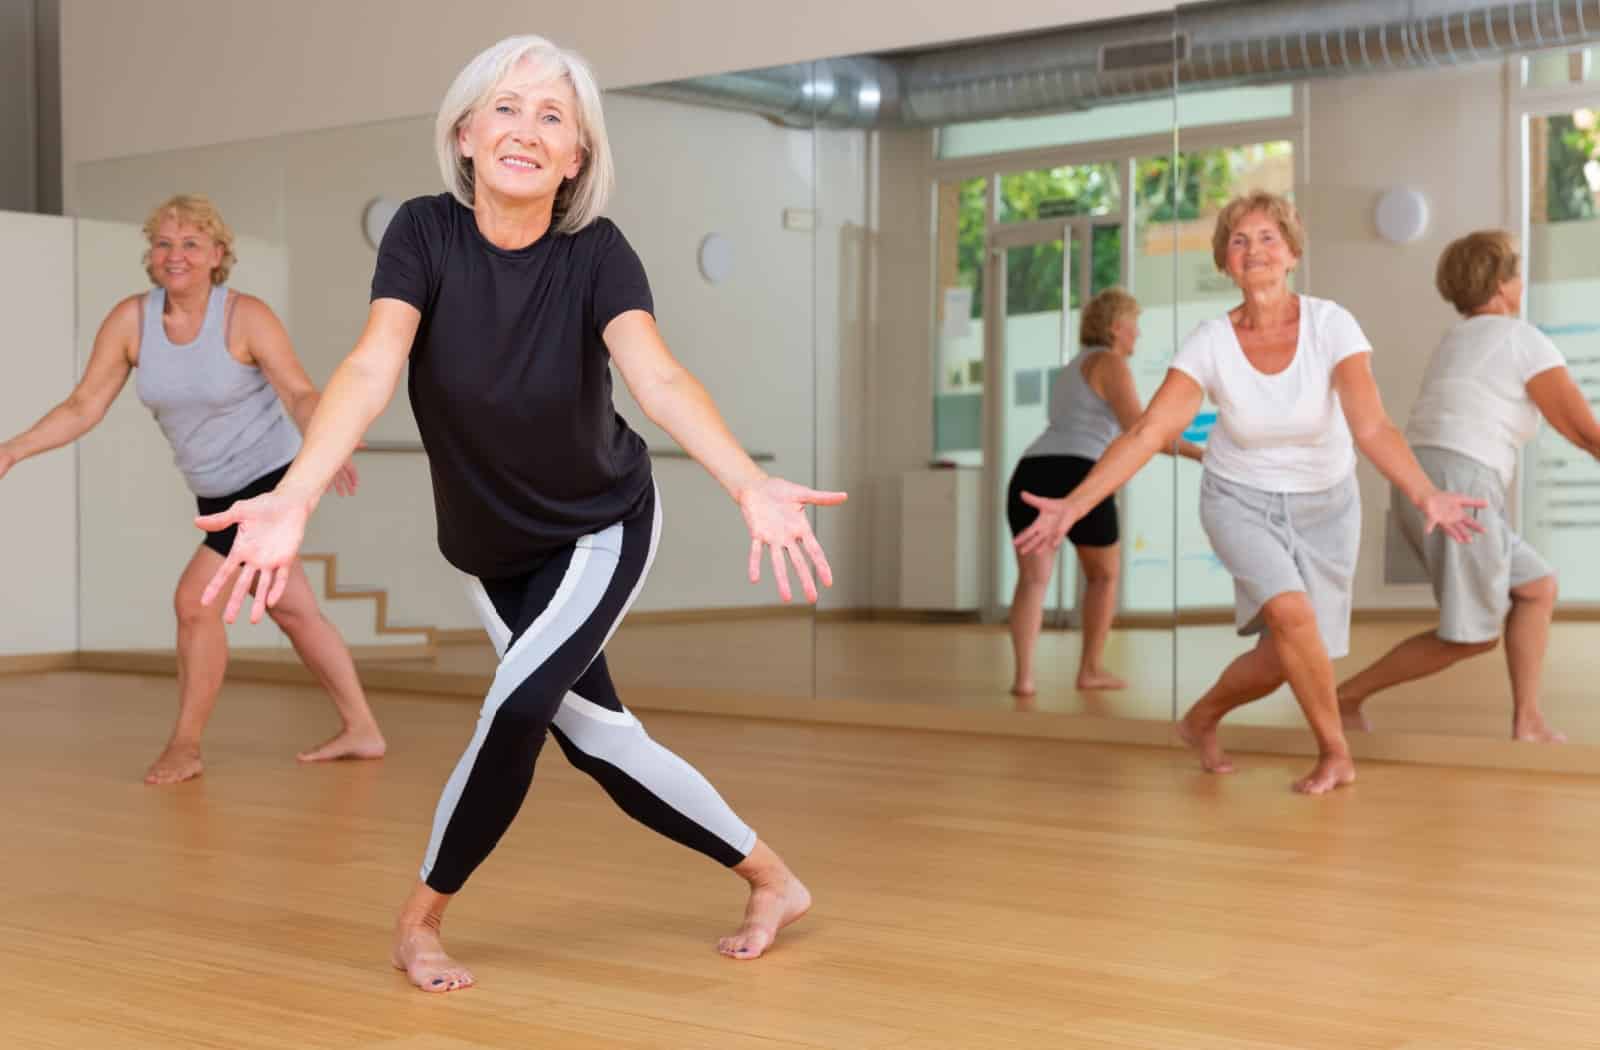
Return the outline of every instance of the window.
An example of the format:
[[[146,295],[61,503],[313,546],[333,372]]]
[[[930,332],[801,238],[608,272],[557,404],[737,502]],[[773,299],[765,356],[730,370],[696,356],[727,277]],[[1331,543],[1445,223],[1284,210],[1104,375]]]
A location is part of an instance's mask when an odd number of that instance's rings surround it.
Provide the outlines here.
[[[1600,96],[1595,106],[1528,118],[1528,242],[1525,248],[1525,317],[1548,335],[1562,351],[1574,378],[1593,403],[1600,398],[1600,237],[1600,133],[1596,117]],[[1600,563],[1593,557],[1594,543],[1600,536],[1600,465],[1545,426],[1523,457],[1523,532],[1559,571],[1563,602],[1600,603]]]
[[[1004,173],[1000,176],[996,218],[1002,222],[1010,222],[1113,214],[1121,208],[1121,191],[1118,165],[1104,163],[1063,166],[1039,170]]]

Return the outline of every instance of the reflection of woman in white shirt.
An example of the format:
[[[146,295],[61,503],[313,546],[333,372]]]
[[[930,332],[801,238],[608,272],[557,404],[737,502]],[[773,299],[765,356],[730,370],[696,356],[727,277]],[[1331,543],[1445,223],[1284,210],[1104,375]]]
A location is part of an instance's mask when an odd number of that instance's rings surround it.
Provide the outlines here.
[[[1440,626],[1403,641],[1381,659],[1338,688],[1346,729],[1367,729],[1362,706],[1375,692],[1440,671],[1462,659],[1495,649],[1503,630],[1513,699],[1513,739],[1557,743],[1565,738],[1545,725],[1539,695],[1547,639],[1558,590],[1553,569],[1512,527],[1506,512],[1506,495],[1513,480],[1519,451],[1536,433],[1541,416],[1578,448],[1600,457],[1600,426],[1552,341],[1519,318],[1524,286],[1511,236],[1498,230],[1471,234],[1451,244],[1440,258],[1436,285],[1464,318],[1444,338],[1430,361],[1406,433],[1429,477],[1440,486],[1486,499],[1489,507],[1478,516],[1488,530],[1485,538],[1465,547],[1424,535],[1414,511],[1401,500],[1394,501],[1400,529],[1425,562],[1440,611]]]
[[[1213,243],[1215,265],[1238,285],[1245,300],[1226,317],[1201,325],[1179,350],[1164,382],[1140,420],[1112,445],[1082,484],[1063,500],[1023,497],[1040,510],[1039,520],[1016,540],[1022,552],[1054,546],[1077,519],[1181,434],[1209,394],[1218,407],[1218,424],[1205,454],[1201,496],[1202,520],[1213,548],[1235,579],[1236,621],[1241,634],[1262,634],[1255,648],[1234,660],[1182,720],[1178,729],[1211,773],[1233,771],[1215,736],[1225,713],[1289,683],[1318,741],[1319,759],[1311,773],[1294,784],[1297,791],[1318,795],[1353,781],[1356,774],[1340,724],[1330,651],[1342,656],[1347,646],[1351,590],[1360,530],[1359,501],[1353,474],[1357,446],[1417,507],[1429,531],[1436,527],[1465,542],[1476,527],[1464,508],[1482,503],[1436,489],[1386,415],[1370,367],[1370,346],[1352,316],[1334,303],[1293,294],[1287,282],[1303,251],[1304,233],[1294,206],[1282,198],[1261,192],[1230,202],[1218,218]]]

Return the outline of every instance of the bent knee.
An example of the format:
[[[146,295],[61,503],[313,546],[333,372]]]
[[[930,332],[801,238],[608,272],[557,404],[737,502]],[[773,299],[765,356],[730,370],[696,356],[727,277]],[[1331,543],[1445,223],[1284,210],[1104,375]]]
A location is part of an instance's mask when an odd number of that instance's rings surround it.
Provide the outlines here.
[[[173,610],[180,627],[192,627],[202,625],[214,620],[220,620],[220,602],[210,608],[201,603],[202,590],[196,589],[188,590],[181,588],[174,595]]]
[[[1315,611],[1307,595],[1302,592],[1295,591],[1278,595],[1271,599],[1262,607],[1261,616],[1268,630],[1281,635],[1318,629]]]

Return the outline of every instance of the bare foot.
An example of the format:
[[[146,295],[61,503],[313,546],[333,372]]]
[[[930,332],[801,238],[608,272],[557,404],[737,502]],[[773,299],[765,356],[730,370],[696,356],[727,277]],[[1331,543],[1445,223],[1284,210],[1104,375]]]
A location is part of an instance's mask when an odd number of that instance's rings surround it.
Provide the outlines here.
[[[1010,690],[1011,695],[1018,698],[1029,698],[1036,695],[1036,687],[1032,679],[1020,680],[1014,683]]]
[[[1079,672],[1076,682],[1076,687],[1081,690],[1118,690],[1127,688],[1127,682],[1120,678],[1103,670],[1097,670],[1091,671],[1085,670]]]
[[[1514,729],[1513,739],[1520,742],[1525,742],[1558,744],[1568,742],[1566,735],[1547,726],[1541,718],[1535,718]]]
[[[156,785],[174,784],[202,775],[203,765],[199,746],[174,742],[168,744],[162,753],[149,768],[144,779],[145,784]]]
[[[1361,701],[1349,701],[1340,697],[1339,707],[1343,729],[1348,732],[1371,732],[1371,726],[1364,713]]]
[[[801,918],[811,907],[812,899],[808,890],[769,847],[759,841],[750,856],[734,870],[748,880],[751,890],[741,926],[734,934],[720,939],[717,946],[719,952],[731,958],[750,960],[758,958],[771,946],[780,930]]]
[[[476,981],[470,971],[456,963],[443,949],[436,920],[425,920],[420,923],[403,923],[398,926],[391,960],[396,969],[404,971],[412,983],[421,990],[432,993],[447,992],[471,987]]]
[[[374,727],[362,730],[344,729],[334,737],[315,748],[297,754],[297,760],[306,763],[345,759],[375,759],[383,757],[386,752],[386,742],[380,732]]]
[[[1356,778],[1355,766],[1349,755],[1323,755],[1309,775],[1295,782],[1294,787],[1295,792],[1313,795],[1320,795],[1354,782]]]
[[[1216,721],[1206,722],[1195,717],[1195,709],[1191,709],[1176,726],[1179,739],[1199,755],[1203,769],[1208,773],[1225,774],[1234,772],[1236,768],[1222,749],[1216,735],[1217,725]]]

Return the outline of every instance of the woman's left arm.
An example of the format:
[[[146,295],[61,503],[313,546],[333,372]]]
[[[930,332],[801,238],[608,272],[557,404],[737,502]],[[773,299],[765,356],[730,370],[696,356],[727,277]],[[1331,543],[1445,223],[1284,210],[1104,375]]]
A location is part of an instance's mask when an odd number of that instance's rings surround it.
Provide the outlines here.
[[[1459,542],[1470,542],[1473,532],[1484,532],[1484,527],[1467,510],[1486,506],[1486,501],[1441,491],[1429,479],[1399,429],[1386,414],[1371,366],[1371,354],[1364,352],[1348,356],[1333,369],[1333,383],[1356,446],[1373,464],[1423,515],[1427,533],[1437,526]]]
[[[233,323],[251,359],[271,385],[299,430],[304,435],[320,401],[320,394],[299,361],[286,330],[271,308],[263,301],[253,296],[240,294],[234,305]],[[343,496],[356,492],[359,481],[353,462],[347,462],[334,477],[333,488]]]
[[[805,505],[836,505],[846,501],[846,493],[814,490],[765,474],[736,441],[704,387],[673,357],[661,337],[652,314],[642,310],[629,310],[612,319],[601,334],[620,375],[642,410],[713,476],[740,508],[752,537],[749,564],[750,581],[758,582],[763,548],[770,548],[773,569],[782,600],[793,598],[783,556],[794,565],[807,600],[815,602],[819,596],[806,557],[811,561],[824,587],[832,584],[832,571],[804,513]]]

